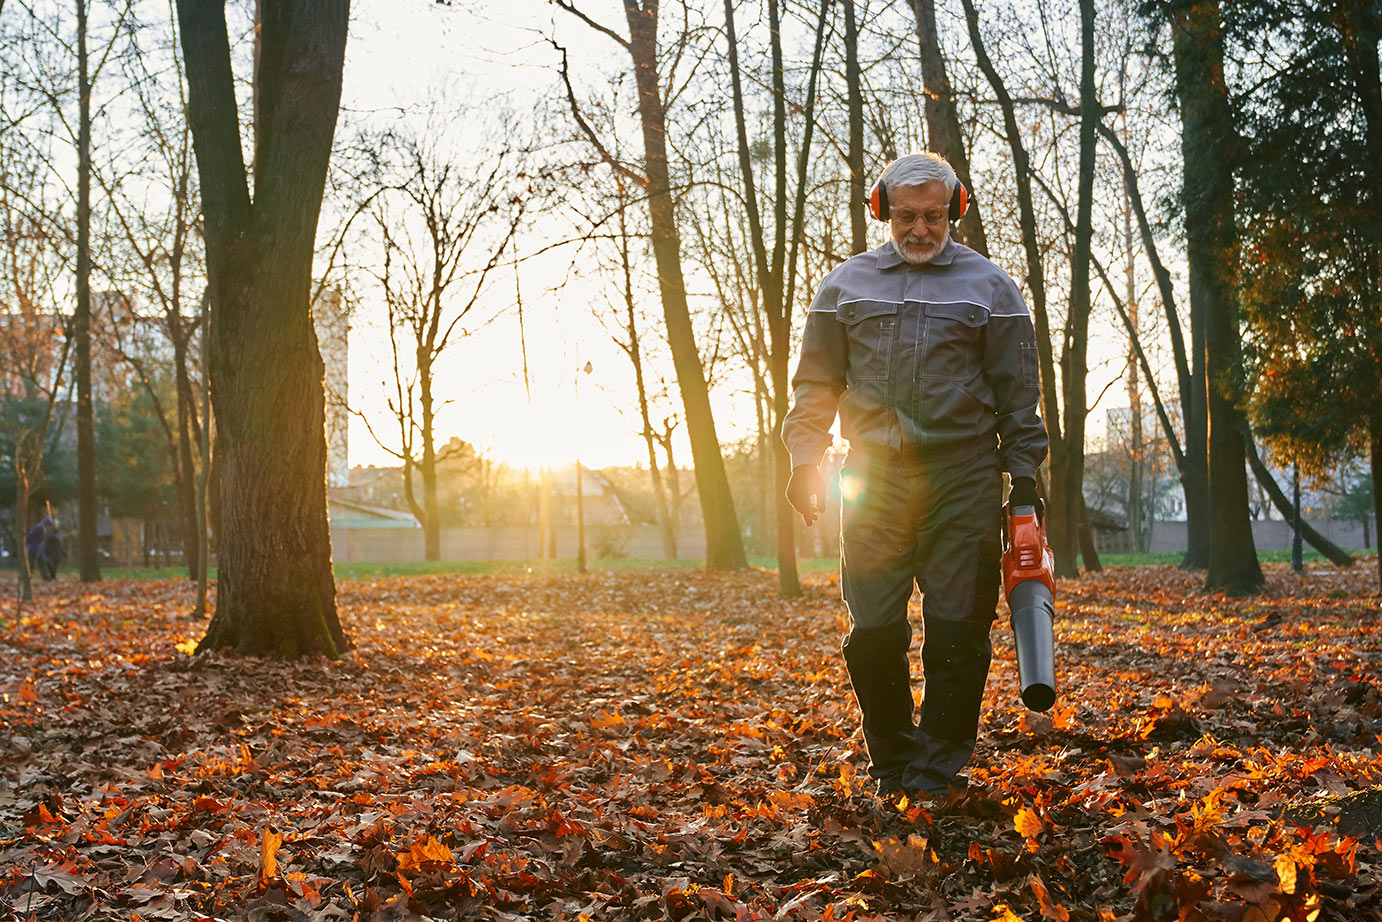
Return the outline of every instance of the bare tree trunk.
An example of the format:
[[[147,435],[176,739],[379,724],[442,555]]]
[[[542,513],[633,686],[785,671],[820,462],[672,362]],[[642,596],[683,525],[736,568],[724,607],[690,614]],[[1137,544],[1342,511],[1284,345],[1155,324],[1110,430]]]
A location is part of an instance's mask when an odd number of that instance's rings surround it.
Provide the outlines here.
[[[78,143],[76,299],[77,303],[74,317],[77,451],[78,471],[78,557],[80,578],[83,582],[100,581],[99,548],[97,531],[98,501],[96,488],[94,418],[91,372],[90,231],[91,209],[90,201],[91,89],[88,68],[87,39],[87,0],[76,0],[79,109]]]
[[[658,0],[646,0],[641,8],[635,0],[623,0],[630,36],[628,46],[633,62],[644,142],[651,238],[661,291],[666,329],[683,402],[706,538],[707,567],[718,570],[739,569],[748,565],[710,404],[708,389],[696,343],[687,300],[666,147],[666,117],[659,76],[657,38]]]
[[[672,514],[672,519],[675,525],[679,525],[681,521],[681,508],[684,497],[680,484],[680,474],[674,458],[672,437],[674,432],[674,426],[670,420],[665,420],[663,432],[654,436],[666,455],[666,477]]]
[[[545,465],[540,469],[539,484],[538,523],[539,543],[538,558],[543,559],[555,558],[555,525],[551,508],[551,474]]]
[[[1060,493],[1052,498],[1062,505],[1066,523],[1065,532],[1052,535],[1058,574],[1077,575],[1074,558],[1080,543],[1080,528],[1085,519],[1083,494],[1084,444],[1087,410],[1086,386],[1087,372],[1087,346],[1091,300],[1090,270],[1091,266],[1093,189],[1095,162],[1096,123],[1102,118],[1095,85],[1095,13],[1093,0],[1080,0],[1082,51],[1079,174],[1075,250],[1072,258],[1070,304],[1061,359],[1065,414],[1064,457],[1058,472],[1053,463],[1053,482],[1060,475]]]
[[[1180,565],[1182,569],[1203,570],[1208,568],[1211,540],[1211,529],[1208,457],[1207,393],[1204,343],[1204,307],[1201,298],[1197,297],[1192,273],[1190,305],[1191,323],[1191,375],[1192,387],[1189,404],[1191,409],[1185,420],[1186,434],[1185,458],[1181,473],[1181,481],[1186,503],[1187,527],[1187,548]]]
[[[1144,248],[1161,295],[1177,378],[1186,442],[1183,452],[1177,449],[1173,432],[1167,431],[1186,499],[1187,521],[1187,550],[1181,563],[1184,569],[1203,569],[1207,567],[1209,546],[1208,483],[1205,455],[1206,442],[1202,323],[1197,319],[1195,299],[1191,300],[1191,327],[1193,360],[1188,357],[1170,275],[1160,259],[1151,225],[1143,207],[1135,170],[1125,146],[1109,128],[1101,125],[1100,130],[1120,158],[1131,205],[1138,222]]]
[[[733,0],[726,0],[725,11],[741,180],[749,223],[750,246],[753,251],[768,330],[768,363],[771,386],[773,467],[775,484],[774,518],[780,594],[789,598],[802,594],[796,563],[796,516],[785,494],[791,471],[791,460],[781,436],[781,426],[790,406],[791,284],[786,276],[794,274],[797,247],[789,246],[787,176],[786,90],[783,75],[783,60],[777,0],[768,0],[772,70],[774,183],[773,209],[774,231],[770,255],[761,218],[749,147],[733,13]],[[816,83],[821,63],[827,7],[821,4],[804,115],[806,124],[798,164],[796,203],[790,235],[794,239],[800,235],[807,160],[811,143]]]
[[[213,380],[223,496],[217,610],[198,649],[232,648],[247,654],[277,653],[290,659],[315,652],[335,657],[350,646],[337,616],[325,491],[326,471],[324,369],[309,311],[315,235],[339,104],[348,15],[346,0],[290,0],[265,7],[256,85],[258,100],[252,201],[244,167],[224,8],[191,0],[177,0],[178,17],[189,88],[189,116],[201,180],[212,310],[208,367]]]
[[[974,190],[968,155],[964,145],[953,90],[949,82],[937,28],[934,0],[913,0],[917,31],[921,46],[921,65],[925,95],[925,115],[929,148],[945,157],[967,189]],[[956,238],[986,257],[988,252],[979,203],[975,198],[957,227]]]
[[[865,190],[867,185],[864,173],[863,118],[863,101],[861,87],[861,75],[858,54],[858,33],[855,0],[844,0],[847,102],[849,134],[848,147],[848,164],[850,172],[849,195],[849,208],[851,227],[851,254],[860,254],[868,249],[867,239]]]
[[[630,239],[627,217],[628,198],[625,177],[617,173],[615,177],[619,198],[619,252],[624,300],[626,341],[615,341],[626,352],[633,368],[643,437],[648,455],[651,483],[657,505],[664,559],[672,560],[677,558],[677,545],[675,525],[672,520],[656,451],[656,443],[652,428],[638,325]]]
[[[1103,568],[1099,555],[1095,538],[1088,504],[1081,498],[1081,515],[1078,529],[1080,550],[1086,570],[1090,572],[1101,572]]]
[[[1233,130],[1223,73],[1223,46],[1218,2],[1210,0],[1178,15],[1173,30],[1176,82],[1182,110],[1187,252],[1191,281],[1192,313],[1197,299],[1202,306],[1204,336],[1210,535],[1209,561],[1206,586],[1241,593],[1254,592],[1264,584],[1250,524],[1244,444],[1246,422],[1237,406],[1240,351],[1236,281],[1238,240],[1234,221],[1232,169]]]
[[[1374,505],[1373,520],[1377,527],[1379,552],[1377,556],[1379,585],[1379,594],[1382,594],[1382,400],[1378,400],[1369,421],[1370,461]]]
[[[187,363],[187,342],[180,336],[173,341],[177,408],[177,422],[175,452],[175,469],[177,473],[177,491],[182,508],[183,544],[189,579],[198,579],[202,566],[198,530],[200,518],[197,503],[197,474],[192,452],[192,415],[195,405]]]
[[[1139,316],[1136,285],[1136,269],[1133,245],[1131,190],[1125,176],[1124,228],[1124,241],[1126,253],[1125,293],[1130,332],[1127,369],[1127,390],[1129,410],[1129,473],[1126,511],[1132,538],[1132,550],[1138,553],[1145,552],[1143,525],[1143,438],[1138,363],[1134,341],[1139,334]],[[1122,121],[1125,137],[1128,130],[1126,112]]]
[[[1055,371],[1055,352],[1051,336],[1044,279],[1042,247],[1038,235],[1032,189],[1032,173],[1029,156],[1022,141],[1022,130],[1018,123],[1014,103],[985,49],[973,0],[963,0],[968,30],[978,63],[994,92],[1003,115],[1005,131],[1013,159],[1021,231],[1040,367],[1040,393],[1041,411],[1050,443],[1046,522],[1053,547],[1066,541],[1076,524],[1068,518],[1068,505],[1065,501],[1065,441],[1062,434],[1060,402]],[[1077,576],[1072,555],[1056,561],[1060,576]]]
[[[423,352],[419,348],[418,369],[422,418],[422,455],[418,467],[422,482],[422,522],[424,533],[424,560],[429,561],[440,561],[440,534],[437,463],[434,430],[433,382],[431,366]]]
[[[33,601],[32,578],[32,571],[27,548],[27,535],[30,528],[29,508],[31,476],[25,462],[20,458],[23,450],[17,444],[14,461],[14,468],[16,475],[15,517],[19,562],[18,572],[21,603]],[[20,441],[25,437],[21,434]]]
[[[211,440],[212,418],[210,394],[210,380],[207,370],[203,368],[201,393],[202,421],[199,434],[201,465],[197,481],[197,541],[199,548],[200,567],[196,575],[198,590],[196,602],[192,617],[203,618],[208,612],[208,585],[209,581],[211,513],[209,485],[213,466],[211,456]],[[201,330],[202,355],[206,356],[209,351],[209,323],[210,315],[207,299],[203,298]]]

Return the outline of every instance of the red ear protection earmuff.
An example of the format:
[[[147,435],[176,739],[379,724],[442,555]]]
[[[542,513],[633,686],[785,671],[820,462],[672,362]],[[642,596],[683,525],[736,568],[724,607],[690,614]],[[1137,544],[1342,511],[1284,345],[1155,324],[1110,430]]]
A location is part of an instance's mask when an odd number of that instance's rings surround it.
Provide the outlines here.
[[[886,185],[879,179],[870,189],[866,200],[869,211],[873,218],[880,221],[888,221],[890,217],[890,210]],[[967,212],[971,199],[969,191],[962,181],[957,180],[950,200],[948,217],[950,221],[958,221]]]
[[[880,179],[874,183],[869,192],[866,200],[869,211],[873,218],[880,221],[888,221],[890,217],[890,211],[886,187]]]
[[[954,188],[949,205],[949,218],[952,222],[960,220],[969,207],[970,199],[969,191],[963,183],[957,179]]]

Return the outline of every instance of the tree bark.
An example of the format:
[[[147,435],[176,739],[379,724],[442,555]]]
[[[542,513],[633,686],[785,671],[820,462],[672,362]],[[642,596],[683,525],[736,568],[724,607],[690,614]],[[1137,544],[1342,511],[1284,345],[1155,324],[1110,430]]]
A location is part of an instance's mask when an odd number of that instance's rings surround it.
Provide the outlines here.
[[[1125,300],[1129,323],[1129,346],[1127,360],[1127,391],[1129,411],[1129,473],[1126,511],[1134,552],[1141,553],[1146,550],[1143,535],[1143,433],[1137,349],[1140,323],[1132,226],[1132,209],[1130,184],[1125,176],[1124,190]],[[1125,111],[1122,131],[1127,134],[1128,129]]]
[[[851,229],[851,255],[862,253],[868,249],[865,192],[863,132],[863,101],[861,87],[861,74],[858,56],[858,30],[855,0],[844,0],[847,105],[848,119],[848,165],[850,173],[849,193],[849,209]]]
[[[347,0],[289,0],[265,7],[258,68],[253,200],[241,154],[240,132],[224,7],[190,0],[178,0],[177,7],[189,89],[188,112],[201,181],[212,311],[208,360],[218,432],[217,458],[221,469],[222,510],[217,610],[197,650],[229,648],[251,655],[275,653],[291,659],[314,653],[336,656],[351,646],[338,621],[327,516],[324,369],[309,311],[315,235],[339,104],[349,5]]]
[[[177,422],[174,462],[177,473],[177,488],[183,515],[183,546],[189,579],[198,580],[202,565],[198,532],[200,521],[197,504],[197,474],[192,452],[192,415],[195,406],[187,362],[187,343],[185,337],[180,334],[173,340]]]
[[[973,193],[976,189],[971,177],[969,158],[965,148],[953,91],[950,85],[937,29],[934,0],[913,0],[916,27],[921,46],[921,65],[925,98],[924,108],[929,148],[945,157],[954,169],[961,182]],[[988,252],[979,203],[976,196],[971,199],[968,210],[957,226],[955,237],[986,257]]]
[[[1160,259],[1152,229],[1145,212],[1134,168],[1125,146],[1107,126],[1101,126],[1101,132],[1120,158],[1133,212],[1137,219],[1140,233],[1162,300],[1177,378],[1186,438],[1185,451],[1174,453],[1186,501],[1187,519],[1187,550],[1180,565],[1185,569],[1205,569],[1208,564],[1209,542],[1209,503],[1205,448],[1206,441],[1203,355],[1203,324],[1197,319],[1195,298],[1191,302],[1191,324],[1193,367],[1187,354],[1170,275]]]
[[[199,442],[201,466],[197,481],[198,543],[201,566],[196,576],[198,591],[193,617],[200,618],[206,615],[209,603],[208,590],[210,559],[211,507],[209,486],[214,465],[211,456],[211,442],[212,418],[209,373],[203,368],[201,387],[201,405],[203,409],[203,418],[199,433]],[[203,357],[209,353],[209,312],[207,300],[204,296],[202,305],[203,315],[201,319],[200,332]]]
[[[1102,116],[1095,88],[1095,13],[1093,0],[1080,0],[1082,46],[1081,99],[1078,195],[1075,231],[1076,242],[1072,261],[1070,301],[1061,360],[1065,418],[1064,459],[1059,471],[1062,476],[1063,495],[1059,497],[1069,527],[1052,542],[1059,574],[1078,575],[1074,560],[1080,542],[1079,530],[1085,519],[1083,494],[1084,444],[1087,410],[1086,384],[1087,374],[1087,345],[1091,304],[1092,209],[1095,162],[1096,127]]]
[[[432,390],[433,382],[432,367],[420,347],[418,369],[422,416],[422,457],[418,466],[423,485],[422,520],[424,535],[424,557],[426,561],[437,561],[441,560],[437,462],[434,429],[435,413]]]
[[[1081,496],[1081,516],[1078,529],[1080,550],[1086,570],[1090,572],[1101,572],[1103,568],[1098,551],[1088,507]]]
[[[1240,341],[1236,287],[1238,240],[1234,218],[1232,169],[1234,136],[1223,70],[1222,35],[1218,0],[1206,0],[1178,13],[1173,28],[1173,51],[1182,116],[1187,252],[1191,282],[1192,315],[1201,304],[1206,403],[1210,546],[1206,587],[1247,594],[1260,588],[1264,582],[1251,531],[1244,446],[1246,422],[1239,407]]]
[[[657,40],[658,0],[646,0],[641,8],[636,0],[623,0],[630,36],[628,47],[633,62],[644,145],[651,238],[660,286],[666,328],[684,408],[706,538],[707,567],[717,570],[740,569],[748,565],[711,408],[707,384],[696,343],[687,300],[666,146],[666,116],[659,77]]]
[[[968,30],[977,61],[993,90],[1003,116],[1005,132],[1013,158],[1014,178],[1019,209],[1019,222],[1026,261],[1026,280],[1030,294],[1040,369],[1040,404],[1050,443],[1049,453],[1046,525],[1053,544],[1069,543],[1067,536],[1075,526],[1068,516],[1064,475],[1065,443],[1062,433],[1060,403],[1055,372],[1055,356],[1047,307],[1042,248],[1038,235],[1032,189],[1032,172],[1012,98],[986,51],[973,0],[963,0]],[[1057,571],[1063,576],[1072,575],[1073,561],[1067,558]]]
[[[638,327],[627,216],[628,199],[624,177],[616,174],[615,179],[619,195],[619,218],[620,266],[622,275],[627,343],[618,343],[626,352],[633,367],[643,436],[648,456],[651,483],[656,501],[664,558],[674,560],[678,555],[676,529],[671,514],[656,451],[656,444],[651,422]]]
[[[1379,552],[1377,556],[1379,595],[1382,595],[1382,399],[1379,399],[1369,420],[1370,461],[1374,503],[1373,520],[1377,527]]]
[[[84,582],[99,581],[98,499],[96,488],[94,418],[92,387],[90,273],[91,266],[90,237],[91,120],[90,107],[92,87],[88,67],[87,40],[87,0],[76,0],[79,110],[78,141],[76,291],[76,310],[74,315],[76,408],[78,479],[78,558],[80,579]]]
[[[774,437],[770,439],[773,463],[774,529],[778,562],[779,593],[786,598],[801,595],[796,565],[794,519],[785,494],[791,466],[780,439],[780,422],[787,410],[785,359],[783,268],[785,263],[786,185],[785,90],[783,85],[781,44],[776,0],[769,0],[773,114],[773,153],[775,182],[773,251],[770,257],[760,212],[749,149],[732,0],[725,0],[725,14],[739,165],[749,226],[749,242],[757,268],[757,277],[767,322],[770,346],[767,357],[771,382]]]

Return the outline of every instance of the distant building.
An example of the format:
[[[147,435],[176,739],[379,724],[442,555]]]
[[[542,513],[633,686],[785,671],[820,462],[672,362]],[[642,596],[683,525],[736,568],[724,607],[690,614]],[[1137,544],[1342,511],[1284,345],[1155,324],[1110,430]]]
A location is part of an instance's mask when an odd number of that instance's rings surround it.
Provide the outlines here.
[[[348,439],[349,417],[348,405],[349,385],[348,363],[349,355],[349,311],[339,288],[330,288],[322,291],[311,306],[320,351],[325,367],[327,466],[327,482],[330,487],[350,487]]]

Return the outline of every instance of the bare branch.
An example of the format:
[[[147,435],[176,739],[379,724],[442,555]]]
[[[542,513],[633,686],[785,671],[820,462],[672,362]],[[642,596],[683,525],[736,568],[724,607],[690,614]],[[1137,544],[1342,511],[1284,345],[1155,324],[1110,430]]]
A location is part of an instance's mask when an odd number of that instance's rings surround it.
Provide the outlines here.
[[[611,29],[596,21],[578,9],[568,0],[551,0],[555,5],[578,18],[591,28],[609,37],[627,50],[630,46],[630,42]]]
[[[579,128],[604,161],[613,169],[619,172],[641,187],[646,187],[648,183],[647,176],[634,170],[611,154],[581,113],[569,75],[569,62],[566,48],[552,40],[551,44],[561,53],[560,73],[566,89],[570,110]]]

